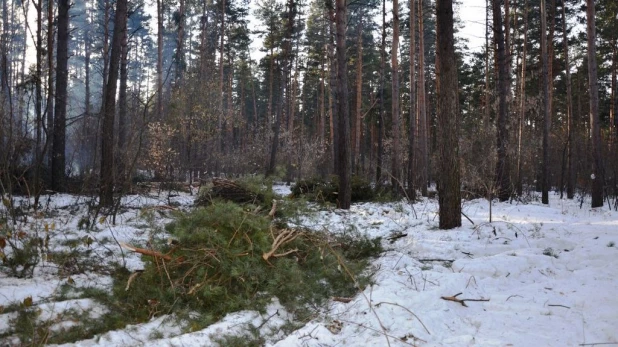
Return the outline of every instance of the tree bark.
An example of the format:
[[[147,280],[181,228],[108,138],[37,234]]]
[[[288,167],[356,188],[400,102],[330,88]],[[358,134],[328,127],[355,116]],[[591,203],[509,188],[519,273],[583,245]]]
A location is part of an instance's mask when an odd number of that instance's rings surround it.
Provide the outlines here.
[[[517,179],[516,188],[518,196],[522,196],[523,190],[522,165],[522,154],[523,132],[525,121],[525,111],[526,107],[525,103],[526,97],[526,90],[525,88],[526,82],[527,47],[528,43],[528,17],[529,13],[528,6],[528,0],[526,0],[524,7],[524,35],[520,82],[519,103],[518,135],[517,162]]]
[[[425,197],[428,195],[427,187],[429,182],[428,181],[429,171],[428,138],[427,120],[426,109],[425,76],[425,65],[424,30],[424,25],[423,0],[419,0],[419,67],[418,90],[418,101],[419,115],[418,119],[419,125],[419,141],[420,157],[419,163],[421,195]]]
[[[163,37],[164,33],[163,12],[163,0],[157,0],[157,58],[156,73],[157,87],[156,91],[157,95],[156,110],[157,120],[161,121],[163,118]]]
[[[356,78],[356,105],[353,138],[354,139],[352,153],[353,158],[352,165],[354,170],[358,173],[359,169],[360,147],[362,131],[362,93],[363,71],[363,18],[361,17],[358,27],[357,47],[358,47],[357,55]]]
[[[454,34],[453,5],[452,0],[438,0],[436,4],[437,39],[437,64],[436,68],[437,80],[437,90],[438,146],[439,155],[438,164],[438,181],[439,221],[439,229],[450,229],[461,226],[461,197],[459,163],[458,143],[459,135],[459,110],[457,65],[455,57],[454,40]]]
[[[111,49],[109,74],[106,85],[102,109],[103,117],[102,128],[101,132],[102,136],[101,150],[102,148],[100,183],[100,206],[105,207],[112,206],[113,202],[114,176],[114,162],[113,158],[114,138],[114,123],[116,103],[116,94],[121,52],[121,44],[123,32],[126,26],[127,18],[127,0],[117,0]]]
[[[589,91],[590,124],[592,141],[593,171],[591,176],[592,184],[592,198],[591,207],[599,207],[603,206],[604,170],[602,160],[599,109],[598,82],[597,74],[596,47],[595,10],[595,0],[586,0],[587,9],[586,13],[587,23],[587,44]]]
[[[42,185],[42,163],[44,152],[43,154],[42,141],[43,129],[42,96],[42,80],[43,50],[42,25],[42,0],[39,0],[35,5],[37,12],[37,29],[36,36],[37,40],[36,45],[36,69],[35,102],[36,124],[36,141],[34,169],[35,199],[34,207],[38,207],[39,198]]]
[[[416,56],[416,34],[415,30],[416,12],[416,7],[415,0],[409,0],[410,14],[410,97],[409,114],[408,149],[407,186],[408,198],[413,202],[416,198],[415,179],[416,174],[415,155],[415,136],[416,129],[415,125],[416,121],[416,82],[415,78],[416,74],[416,64],[415,60]]]
[[[119,107],[118,116],[118,129],[117,152],[117,170],[119,181],[124,183],[125,179],[125,171],[126,167],[125,162],[128,159],[126,146],[127,142],[127,125],[128,121],[127,102],[128,64],[128,36],[126,25],[122,35],[120,65],[120,81],[118,97],[118,103]]]
[[[563,38],[564,57],[565,65],[567,96],[567,154],[566,175],[567,177],[566,182],[567,186],[566,190],[568,199],[573,199],[574,197],[575,176],[573,160],[573,124],[574,126],[573,118],[572,95],[571,76],[570,71],[569,50],[567,32],[566,13],[565,4],[563,1],[562,10]]]
[[[384,110],[385,99],[384,95],[385,81],[386,48],[386,0],[382,0],[382,28],[381,35],[380,58],[380,63],[379,102],[380,102],[379,117],[377,121],[378,140],[376,174],[376,185],[380,186],[382,183],[383,147],[384,127]]]
[[[551,123],[550,116],[549,80],[548,71],[548,60],[547,41],[546,8],[545,0],[541,0],[540,8],[541,20],[541,51],[542,77],[542,85],[543,121],[542,161],[541,185],[542,193],[542,204],[548,204],[549,178],[549,131]]]
[[[58,6],[57,37],[58,35],[57,48],[56,90],[55,99],[55,110],[53,140],[51,176],[52,174],[52,190],[60,192],[65,191],[65,169],[66,117],[67,99],[68,77],[68,52],[69,30],[69,0],[58,0]]]
[[[47,85],[48,89],[46,107],[45,111],[46,115],[46,142],[44,148],[44,155],[47,151],[48,167],[52,168],[52,156],[49,149],[53,146],[54,111],[54,63],[53,59],[54,55],[53,53],[54,49],[54,16],[53,1],[48,1],[47,10],[48,8],[48,22],[47,43],[48,81]],[[51,181],[51,174],[47,178],[49,183]]]
[[[507,61],[505,53],[505,47],[502,18],[499,0],[493,0],[494,37],[497,45],[498,73],[498,91],[499,103],[497,125],[497,151],[496,176],[497,195],[500,201],[507,201],[510,195],[510,189],[508,148],[508,132],[507,128],[508,106],[507,98],[509,91],[507,69]]]
[[[335,161],[338,161],[339,189],[338,196],[339,208],[346,209],[350,209],[351,190],[350,139],[349,102],[348,99],[348,87],[346,63],[346,44],[345,40],[347,13],[346,0],[336,0],[336,14],[335,18],[336,26],[336,30],[337,76],[337,88],[338,92],[337,105],[337,120],[339,133],[337,147],[339,147],[338,155]]]
[[[399,38],[399,9],[398,0],[393,0],[393,7],[392,11],[393,17],[393,35],[391,56],[392,74],[392,131],[393,146],[391,156],[392,163],[391,168],[391,184],[394,192],[399,192],[400,176],[400,167],[399,163],[401,159],[400,156],[400,130],[401,126],[399,100],[399,64],[398,60]]]

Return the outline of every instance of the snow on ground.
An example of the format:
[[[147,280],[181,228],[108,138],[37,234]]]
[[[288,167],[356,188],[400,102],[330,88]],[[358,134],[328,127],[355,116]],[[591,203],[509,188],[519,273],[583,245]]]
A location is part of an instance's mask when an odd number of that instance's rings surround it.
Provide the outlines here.
[[[352,229],[382,238],[386,252],[367,270],[374,273],[375,283],[347,303],[332,301],[317,318],[285,337],[278,329],[291,319],[275,298],[265,314],[249,311],[233,313],[204,330],[183,334],[176,321],[167,316],[75,343],[79,346],[199,346],[212,345],[210,337],[228,334],[244,335],[251,326],[257,327],[271,346],[542,346],[575,346],[580,344],[618,342],[618,213],[605,207],[594,209],[552,196],[548,207],[538,203],[495,203],[492,207],[492,223],[488,223],[490,210],[487,200],[465,201],[463,211],[475,224],[464,218],[462,227],[448,231],[438,230],[437,203],[433,200],[423,200],[412,206],[404,202],[354,204],[350,211],[323,210],[298,222],[315,229],[349,233]],[[79,218],[85,214],[84,197],[57,195],[42,203],[57,212],[55,228],[50,231],[53,252],[76,247],[102,262],[121,262],[131,269],[138,269],[142,264],[138,256],[125,252],[121,255],[117,242],[144,244],[150,237],[152,228],[161,227],[169,219],[164,210],[154,208],[151,220],[142,214],[148,206],[168,206],[171,202],[164,198],[130,196],[123,200],[123,208],[114,225],[108,220],[97,221],[97,232],[78,229]],[[32,297],[34,305],[42,312],[40,319],[59,317],[67,310],[88,311],[92,317],[102,314],[105,308],[88,299],[66,299],[54,301],[61,285],[70,282],[76,287],[110,288],[112,278],[89,271],[67,275],[64,266],[44,261],[32,279],[15,279],[0,273],[0,307]],[[0,334],[7,329],[13,313],[0,314]],[[173,205],[188,206],[194,197],[181,196],[173,198]],[[455,299],[472,299],[484,301],[465,301],[466,307],[457,302],[440,299],[460,294]],[[275,191],[282,195],[289,194],[289,186],[275,186]],[[89,240],[78,245],[68,246],[70,240]],[[51,219],[33,222],[42,225]]]

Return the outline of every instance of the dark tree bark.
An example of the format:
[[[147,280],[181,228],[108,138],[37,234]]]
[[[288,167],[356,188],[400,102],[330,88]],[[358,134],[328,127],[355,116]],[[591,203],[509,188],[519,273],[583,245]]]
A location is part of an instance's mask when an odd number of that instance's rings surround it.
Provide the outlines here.
[[[503,28],[502,17],[499,0],[493,0],[494,37],[497,45],[498,73],[498,91],[499,103],[497,123],[497,151],[498,157],[496,165],[496,175],[495,175],[497,190],[497,195],[500,201],[505,201],[509,199],[511,187],[510,188],[508,149],[508,132],[507,128],[508,106],[507,100],[509,87],[508,85],[507,66]]]
[[[401,125],[399,101],[399,64],[398,60],[399,38],[399,9],[398,0],[393,0],[393,7],[392,11],[393,17],[393,35],[391,55],[392,77],[392,97],[392,141],[393,141],[391,157],[391,184],[394,192],[400,192],[399,187],[400,181],[400,136],[400,131]]]
[[[58,7],[57,36],[58,37],[57,46],[56,92],[55,97],[55,110],[53,138],[51,175],[52,190],[62,192],[65,188],[65,160],[66,126],[67,92],[68,82],[68,52],[69,30],[69,0],[58,0]]]
[[[437,87],[438,149],[439,153],[438,168],[439,224],[440,229],[449,229],[461,226],[461,198],[458,145],[459,113],[457,64],[455,58],[453,24],[453,5],[452,0],[438,0],[436,4],[437,38],[437,64],[436,68],[437,78]]]
[[[416,18],[416,7],[415,0],[409,0],[410,14],[410,98],[409,113],[408,150],[409,154],[408,158],[407,177],[407,192],[408,198],[412,201],[416,200],[415,177],[416,173],[415,160],[415,135],[416,129],[415,125],[416,121],[416,82],[415,78],[416,66],[415,60],[416,56],[416,34],[415,30]]]
[[[542,86],[543,118],[543,131],[542,154],[542,175],[541,179],[542,199],[542,204],[548,204],[549,178],[549,135],[551,123],[550,114],[549,78],[548,63],[546,12],[546,7],[545,0],[541,0],[541,53],[542,75]]]
[[[177,38],[176,63],[176,76],[175,76],[177,80],[182,80],[184,74],[185,68],[185,55],[184,51],[185,29],[185,23],[186,17],[185,10],[186,12],[185,0],[179,0],[179,12],[178,27]]]
[[[587,49],[588,65],[589,92],[590,122],[592,142],[593,170],[591,177],[592,181],[592,200],[591,207],[599,207],[603,206],[604,171],[602,160],[599,109],[598,82],[597,74],[596,47],[595,10],[595,0],[586,0],[587,9],[586,13],[587,21],[587,41],[588,45]]]
[[[567,146],[566,183],[567,199],[574,199],[575,174],[573,160],[573,124],[574,126],[573,118],[572,95],[571,77],[570,70],[569,51],[567,32],[566,13],[565,4],[563,1],[562,10],[563,38],[563,43],[566,79],[567,97]]]
[[[126,154],[128,117],[127,106],[128,102],[127,97],[128,69],[128,52],[129,48],[128,43],[128,35],[126,25],[125,27],[122,36],[120,66],[120,82],[118,96],[118,129],[117,152],[117,170],[119,181],[124,183],[125,177],[125,171],[126,167],[125,162],[129,158]]]
[[[419,59],[418,98],[418,103],[419,115],[418,119],[419,127],[419,142],[420,156],[419,161],[420,181],[421,195],[426,197],[428,194],[429,168],[428,133],[426,105],[425,78],[425,62],[424,31],[424,23],[423,0],[419,0]]]
[[[362,97],[363,74],[363,22],[364,18],[362,16],[357,31],[357,45],[358,49],[357,54],[356,77],[356,104],[354,124],[354,130],[352,133],[353,142],[352,157],[352,162],[353,168],[358,174],[359,170],[360,147],[362,134],[362,103],[363,95]]]
[[[38,207],[39,200],[42,183],[42,172],[41,168],[43,159],[43,150],[42,146],[43,124],[42,101],[42,76],[43,54],[42,20],[42,0],[40,0],[34,4],[37,11],[37,29],[36,36],[37,40],[36,45],[36,74],[35,97],[36,129],[36,146],[34,168],[35,200],[34,207]]]
[[[525,90],[527,55],[528,33],[528,0],[526,0],[524,7],[524,35],[520,82],[519,101],[518,135],[517,136],[518,141],[517,154],[517,176],[516,189],[518,196],[522,196],[523,191],[522,168],[523,161],[522,158],[523,132],[525,120],[525,99],[526,88]]]
[[[382,28],[381,35],[380,58],[380,74],[379,97],[380,108],[379,109],[379,118],[377,122],[378,138],[376,173],[376,185],[380,186],[382,182],[383,149],[384,127],[384,109],[385,99],[384,94],[385,80],[386,42],[386,18],[385,20],[386,12],[386,0],[382,0]]]
[[[46,142],[44,148],[44,152],[47,156],[49,169],[52,167],[52,155],[49,155],[50,153],[49,149],[52,145],[53,141],[54,115],[54,63],[53,59],[54,55],[53,53],[54,49],[54,16],[53,1],[47,1],[48,19],[47,25],[48,29],[47,36],[47,43],[48,81],[47,85],[48,89],[46,107],[45,111],[46,115]],[[46,179],[51,183],[51,175],[48,175]]]
[[[102,108],[103,119],[101,132],[102,136],[101,148],[102,150],[101,155],[100,194],[100,206],[107,207],[112,206],[113,202],[114,176],[114,123],[116,104],[116,96],[117,84],[122,47],[122,40],[127,21],[127,0],[117,0],[111,49],[109,72],[106,85]]]
[[[336,0],[336,14],[335,18],[336,26],[336,34],[337,72],[337,86],[338,96],[337,119],[339,136],[337,145],[339,148],[338,155],[335,159],[338,163],[339,189],[338,196],[339,204],[339,208],[346,209],[350,209],[351,191],[350,124],[346,60],[346,44],[345,40],[347,15],[346,0]]]
[[[157,0],[157,56],[156,75],[157,87],[156,91],[157,95],[156,108],[156,114],[158,121],[162,120],[163,116],[163,37],[164,33],[163,12],[163,5],[162,0]]]

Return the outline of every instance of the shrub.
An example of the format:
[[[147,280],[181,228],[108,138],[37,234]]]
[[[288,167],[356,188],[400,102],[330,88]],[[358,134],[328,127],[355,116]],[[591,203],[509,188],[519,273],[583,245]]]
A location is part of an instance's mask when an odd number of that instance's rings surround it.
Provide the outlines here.
[[[331,176],[328,181],[320,178],[314,178],[299,181],[291,188],[293,197],[305,196],[309,200],[317,202],[324,202],[337,203],[338,199],[339,181],[338,176]],[[371,186],[370,182],[359,176],[352,176],[351,181],[351,202],[373,201],[376,197],[376,190]]]

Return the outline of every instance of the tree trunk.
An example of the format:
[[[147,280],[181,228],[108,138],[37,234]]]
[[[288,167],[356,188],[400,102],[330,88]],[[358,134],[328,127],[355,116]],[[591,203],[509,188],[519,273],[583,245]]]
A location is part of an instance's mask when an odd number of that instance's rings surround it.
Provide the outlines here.
[[[128,116],[127,109],[127,93],[128,71],[128,41],[127,30],[125,26],[122,36],[120,66],[120,81],[118,97],[118,103],[119,107],[118,116],[118,122],[117,161],[117,172],[119,176],[119,181],[124,182],[125,178],[125,170],[126,168],[125,161],[128,160],[126,144]]]
[[[522,166],[522,154],[523,132],[525,121],[525,111],[526,107],[525,102],[526,98],[525,96],[526,92],[525,88],[526,82],[527,44],[528,46],[528,17],[529,13],[528,8],[528,0],[526,0],[524,8],[524,35],[522,59],[521,70],[519,100],[518,136],[517,161],[517,179],[516,188],[518,196],[522,197],[523,189]]]
[[[588,47],[587,46],[589,90],[590,125],[592,141],[593,171],[591,176],[592,182],[592,200],[591,207],[599,207],[603,206],[604,170],[602,161],[599,110],[598,81],[597,75],[596,48],[595,9],[595,0],[586,0],[587,8],[586,16],[587,18],[587,39]]]
[[[549,79],[547,42],[546,7],[545,0],[541,0],[540,8],[541,18],[541,48],[542,80],[542,84],[543,122],[542,160],[541,188],[542,190],[542,204],[548,204],[549,178],[549,131],[551,123],[550,116]]]
[[[398,0],[393,0],[393,7],[392,11],[393,15],[393,35],[391,56],[392,74],[392,134],[393,146],[391,156],[392,163],[391,168],[391,184],[394,192],[399,192],[400,174],[400,168],[399,164],[400,158],[400,130],[401,126],[399,102],[399,65],[398,61],[399,31],[399,9]]]
[[[438,0],[436,4],[437,44],[436,50],[437,62],[436,70],[437,78],[437,87],[438,149],[439,153],[438,166],[439,229],[450,229],[461,226],[461,197],[458,146],[459,112],[457,64],[455,59],[453,7],[452,0]]]
[[[336,30],[337,76],[337,89],[338,93],[337,104],[337,120],[339,133],[337,147],[339,148],[338,155],[335,160],[338,162],[339,190],[338,195],[339,208],[346,209],[350,209],[351,191],[350,138],[349,104],[348,97],[348,87],[346,63],[346,43],[345,41],[347,13],[346,0],[336,0],[336,14],[335,18],[336,26]]]
[[[41,169],[43,157],[42,139],[43,129],[42,96],[42,74],[43,56],[42,19],[42,0],[39,0],[35,6],[37,11],[37,30],[36,35],[37,39],[36,48],[36,71],[35,102],[36,124],[36,135],[35,158],[34,167],[35,201],[34,205],[37,209],[38,207],[39,198],[42,187],[42,171]]]
[[[163,0],[157,0],[157,63],[156,68],[157,90],[156,88],[157,97],[156,110],[157,120],[161,121],[163,118],[163,37],[164,33],[163,12]]]
[[[222,0],[221,15],[220,42],[220,48],[219,71],[219,105],[220,109],[217,113],[218,117],[218,130],[221,153],[224,151],[225,140],[223,123],[224,105],[224,49],[225,29],[226,7],[226,0]]]
[[[102,137],[101,150],[102,148],[100,183],[100,206],[105,207],[112,206],[113,202],[114,176],[114,162],[113,158],[114,138],[114,123],[116,103],[116,91],[122,46],[121,46],[122,36],[126,26],[127,18],[127,0],[117,0],[111,49],[109,72],[104,95],[102,111],[103,117],[102,127],[101,131]]]
[[[505,44],[504,39],[502,17],[499,0],[493,0],[494,37],[497,44],[498,74],[498,90],[499,104],[497,124],[497,151],[496,176],[497,195],[500,201],[507,201],[510,195],[509,165],[508,152],[508,132],[507,128],[508,106],[507,98],[509,91],[507,69],[507,61],[505,53]]]
[[[429,160],[428,151],[428,134],[426,108],[425,77],[425,62],[424,56],[425,52],[424,43],[424,25],[423,0],[419,0],[419,67],[418,90],[418,101],[419,115],[418,119],[419,125],[419,139],[420,159],[419,157],[420,183],[421,193],[425,198],[428,194],[427,187],[429,182],[428,181]]]
[[[54,111],[54,63],[53,59],[54,55],[53,53],[54,49],[54,18],[53,1],[48,1],[47,10],[48,8],[48,23],[47,42],[48,82],[47,84],[48,88],[46,108],[45,111],[47,120],[46,121],[46,142],[44,148],[44,153],[47,152],[48,166],[50,169],[52,166],[52,156],[49,152],[49,148],[53,145]],[[51,174],[48,177],[48,182],[51,182]]]
[[[378,140],[376,174],[376,185],[380,186],[382,182],[383,149],[384,125],[384,110],[385,99],[384,95],[385,81],[386,42],[386,0],[382,0],[382,37],[380,49],[380,73],[379,94],[380,101],[379,118],[377,122]]]
[[[58,35],[57,48],[56,90],[55,99],[55,110],[53,140],[51,173],[52,179],[51,184],[52,190],[60,192],[65,191],[65,169],[66,117],[67,101],[68,73],[68,52],[69,30],[69,0],[58,0],[58,6],[57,37]]]
[[[336,18],[336,13],[334,7],[329,6],[328,12],[329,22],[329,41],[328,50],[330,63],[329,68],[330,75],[329,90],[330,133],[330,142],[333,167],[333,172],[338,175],[339,171],[339,162],[337,158],[339,158],[339,141],[338,122],[335,118],[338,111],[338,98],[339,100],[337,83],[338,73],[338,65],[336,57],[336,28],[335,24]],[[336,7],[336,0],[334,0],[334,6]]]
[[[574,195],[575,177],[573,159],[573,124],[574,126],[573,118],[572,95],[571,76],[570,72],[569,51],[567,32],[566,13],[565,5],[563,2],[562,7],[563,41],[566,80],[567,96],[567,145],[566,182],[567,186],[566,190],[568,199],[573,199]]]
[[[184,47],[185,25],[185,21],[186,17],[185,12],[185,0],[179,0],[179,9],[178,28],[177,39],[176,62],[176,80],[182,80],[185,68],[184,53]]]
[[[415,0],[409,0],[410,12],[410,85],[409,125],[408,138],[408,149],[407,186],[408,198],[412,201],[416,200],[415,178],[416,174],[415,161],[415,133],[416,129],[415,125],[416,119],[416,82],[415,77],[416,65],[415,61],[416,55],[416,31],[415,33],[416,7]]]
[[[485,78],[484,101],[484,119],[483,124],[485,128],[485,132],[489,135],[490,123],[491,123],[490,116],[490,86],[489,73],[490,69],[489,58],[490,51],[489,38],[489,0],[486,0],[486,8],[485,35]]]
[[[358,47],[357,55],[356,78],[356,108],[355,112],[356,114],[354,124],[354,130],[352,134],[353,141],[352,156],[353,157],[352,164],[353,168],[358,174],[359,170],[360,147],[362,132],[362,100],[363,98],[362,93],[363,71],[363,42],[362,38],[363,32],[363,17],[361,17],[358,27],[357,47]]]

